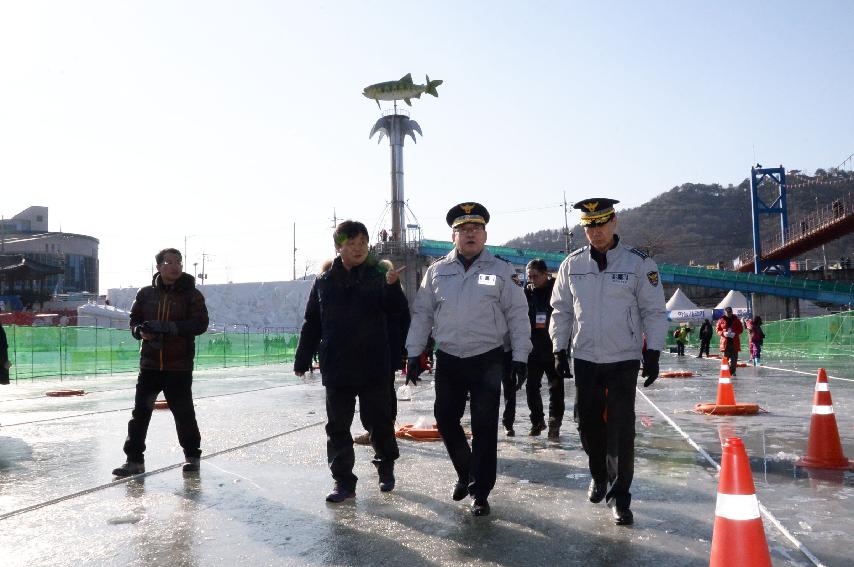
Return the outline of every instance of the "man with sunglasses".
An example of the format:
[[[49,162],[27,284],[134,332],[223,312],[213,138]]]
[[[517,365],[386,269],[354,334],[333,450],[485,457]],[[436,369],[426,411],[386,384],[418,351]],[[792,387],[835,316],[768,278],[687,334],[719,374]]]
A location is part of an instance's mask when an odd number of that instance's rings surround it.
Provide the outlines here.
[[[414,302],[412,321],[406,343],[408,358],[407,382],[419,380],[417,358],[424,349],[432,330],[437,346],[434,384],[436,393],[434,412],[437,425],[458,477],[452,497],[456,501],[472,496],[471,513],[477,517],[490,514],[488,495],[495,485],[497,464],[497,432],[502,381],[505,336],[509,336],[512,353],[512,370],[518,386],[525,382],[527,356],[532,351],[525,293],[512,280],[514,270],[510,264],[496,257],[485,249],[486,227],[490,217],[486,208],[479,203],[467,202],[452,207],[446,217],[455,247],[449,254],[428,267]],[[467,398],[470,398],[472,442],[470,447],[461,424]]]
[[[162,391],[174,418],[179,441],[186,459],[183,472],[199,472],[201,451],[200,446],[201,440],[192,398],[192,375],[196,336],[207,331],[209,320],[204,296],[196,289],[194,277],[183,272],[181,252],[174,248],[166,248],[155,255],[157,271],[151,285],[140,289],[131,308],[130,323],[133,337],[140,341],[140,366],[132,418],[128,424],[128,434],[123,448],[127,458],[127,462],[112,471],[115,476],[123,477],[144,473],[145,440],[157,396]]]
[[[589,245],[570,254],[560,265],[551,300],[553,311],[549,329],[555,356],[556,370],[561,377],[570,377],[567,349],[570,339],[574,365],[579,436],[588,459],[592,479],[587,498],[595,504],[605,498],[617,525],[633,524],[630,487],[633,475],[635,424],[635,394],[641,356],[644,363],[645,388],[651,385],[659,375],[658,361],[668,327],[663,290],[655,262],[646,254],[621,242],[616,232],[617,222],[613,199],[591,198],[576,203],[574,207],[582,211],[581,220]],[[642,352],[644,335],[647,341],[647,350]]]

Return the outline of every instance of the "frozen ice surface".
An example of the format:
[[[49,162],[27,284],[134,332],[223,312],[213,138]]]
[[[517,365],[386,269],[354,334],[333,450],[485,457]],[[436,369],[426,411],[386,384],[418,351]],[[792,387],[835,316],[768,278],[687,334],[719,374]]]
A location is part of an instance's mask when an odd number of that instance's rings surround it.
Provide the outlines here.
[[[332,484],[326,464],[324,392],[317,374],[299,380],[288,365],[197,371],[194,392],[204,451],[200,474],[184,474],[170,411],[156,411],[148,432],[145,476],[116,482],[109,472],[125,460],[121,450],[133,397],[134,374],[65,380],[61,387],[86,389],[88,395],[78,398],[46,398],[43,391],[57,388],[58,381],[25,382],[0,388],[0,540],[3,566],[60,565],[616,565],[708,565],[717,489],[716,469],[681,437],[668,418],[719,462],[721,438],[737,434],[745,441],[758,498],[787,530],[827,566],[851,565],[847,539],[854,530],[854,475],[849,471],[816,471],[795,467],[794,458],[806,451],[816,367],[814,361],[794,360],[766,367],[740,369],[733,383],[737,400],[758,403],[769,413],[739,417],[697,415],[690,411],[694,404],[715,399],[719,360],[666,358],[667,366],[700,371],[699,377],[660,380],[639,394],[632,527],[614,527],[605,504],[591,505],[585,497],[590,475],[571,417],[573,390],[567,387],[567,412],[559,441],[521,435],[507,439],[499,429],[497,486],[490,497],[491,516],[472,518],[465,503],[450,500],[455,476],[442,443],[400,440],[401,457],[396,466],[397,486],[392,493],[379,492],[370,446],[356,446],[357,497],[335,506],[323,501]],[[854,371],[841,364],[829,368],[831,391],[845,454],[854,456]],[[398,422],[432,424],[433,387],[423,383],[413,389],[412,401],[400,402]],[[774,565],[810,565],[809,560],[768,521],[764,523]],[[529,422],[523,394],[517,402],[517,432]],[[354,434],[363,431],[357,416],[352,427]]]

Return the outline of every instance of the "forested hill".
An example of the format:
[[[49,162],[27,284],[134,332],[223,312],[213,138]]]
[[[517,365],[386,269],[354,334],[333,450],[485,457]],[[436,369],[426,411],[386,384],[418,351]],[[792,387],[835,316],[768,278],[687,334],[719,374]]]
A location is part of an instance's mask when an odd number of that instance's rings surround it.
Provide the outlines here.
[[[637,247],[648,250],[658,262],[706,265],[724,262],[726,268],[731,268],[733,258],[752,248],[752,227],[749,179],[736,186],[686,184],[676,187],[635,208],[621,210],[617,204],[619,226],[617,231],[623,241]],[[787,175],[789,227],[799,226],[799,219],[815,211],[818,206],[828,206],[836,199],[854,193],[854,172],[834,171],[822,176]],[[504,246],[549,251],[564,250],[563,228],[543,230],[510,240]],[[829,264],[838,261],[841,256],[854,256],[854,234],[827,244],[826,251]],[[769,215],[762,221],[763,239],[779,234],[779,217]],[[587,244],[582,228],[577,224],[572,229],[575,248]],[[819,262],[822,256],[820,248],[799,258]],[[771,186],[761,191],[762,200],[769,205],[773,201]],[[570,220],[578,220],[578,211],[572,210]]]

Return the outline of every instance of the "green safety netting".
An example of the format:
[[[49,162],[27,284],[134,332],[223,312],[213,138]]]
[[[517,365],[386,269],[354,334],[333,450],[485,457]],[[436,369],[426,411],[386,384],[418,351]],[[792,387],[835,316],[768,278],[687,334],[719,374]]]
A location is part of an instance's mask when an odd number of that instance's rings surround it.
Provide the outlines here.
[[[13,365],[10,371],[10,379],[15,380],[48,377],[105,374],[136,371],[139,363],[139,342],[132,337],[129,330],[94,327],[35,327],[10,325],[4,327],[9,345],[9,358]],[[282,331],[259,333],[236,331],[232,332],[209,332],[196,338],[195,369],[203,369],[293,362],[299,335]]]
[[[762,328],[766,336],[763,343],[763,355],[771,355],[785,357],[841,357],[854,358],[854,310],[820,317],[788,319],[764,323]],[[699,348],[698,332],[700,327],[692,325],[693,331],[689,336],[687,345],[695,349]],[[674,325],[669,328],[666,343],[668,348],[675,348],[676,342],[672,335],[679,325]],[[742,352],[749,353],[749,335],[746,329],[741,336]],[[715,334],[712,339],[711,352],[718,352],[719,339]]]

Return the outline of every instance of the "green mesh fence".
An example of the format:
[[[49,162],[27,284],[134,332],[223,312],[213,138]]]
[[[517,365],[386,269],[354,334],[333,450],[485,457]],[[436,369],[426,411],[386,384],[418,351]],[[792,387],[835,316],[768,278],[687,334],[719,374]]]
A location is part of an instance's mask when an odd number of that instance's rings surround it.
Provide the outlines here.
[[[10,379],[15,380],[84,375],[108,374],[137,371],[139,362],[139,342],[132,337],[129,330],[94,327],[35,327],[10,325],[4,327],[9,345],[9,358],[13,365],[10,371]],[[299,334],[282,331],[256,332],[231,332],[209,332],[196,338],[195,368],[200,369],[258,365],[293,362]]]
[[[769,355],[785,357],[833,357],[854,358],[854,310],[820,317],[789,319],[763,323],[762,328],[766,336],[762,346],[763,355]],[[689,334],[685,349],[693,349],[695,355],[699,348],[699,326],[692,325],[693,332]],[[676,341],[672,335],[679,325],[672,325],[667,333],[666,347],[676,349]],[[749,335],[746,329],[741,336],[742,353],[749,353]],[[715,333],[712,338],[710,352],[714,353],[718,352],[719,338]]]

